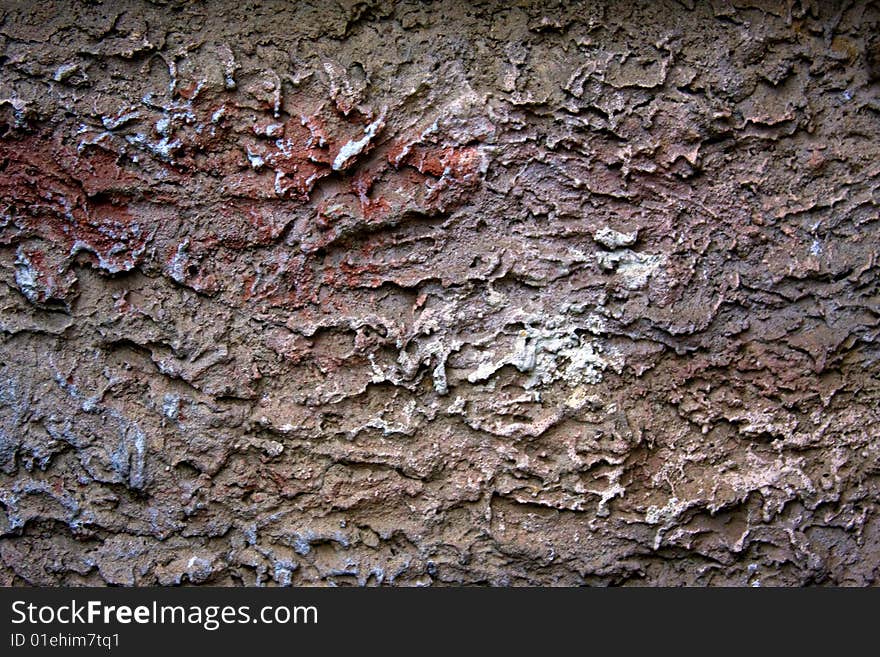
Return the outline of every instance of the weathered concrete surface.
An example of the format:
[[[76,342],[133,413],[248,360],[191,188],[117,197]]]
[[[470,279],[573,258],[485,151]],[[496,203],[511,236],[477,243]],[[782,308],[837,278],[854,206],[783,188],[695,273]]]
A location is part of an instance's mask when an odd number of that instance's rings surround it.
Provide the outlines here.
[[[4,2],[0,3],[0,565],[1,584],[739,584],[876,584],[880,563],[878,274],[880,179],[880,10],[876,2],[703,2],[529,3],[313,2]]]

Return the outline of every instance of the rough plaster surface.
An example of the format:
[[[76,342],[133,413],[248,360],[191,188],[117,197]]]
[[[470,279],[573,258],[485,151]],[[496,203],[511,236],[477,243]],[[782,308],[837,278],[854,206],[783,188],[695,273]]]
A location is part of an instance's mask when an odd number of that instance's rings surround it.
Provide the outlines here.
[[[461,584],[876,584],[880,573],[878,211],[880,192],[880,8],[876,2],[620,2],[608,3],[328,2],[1,2],[0,21],[0,584]]]

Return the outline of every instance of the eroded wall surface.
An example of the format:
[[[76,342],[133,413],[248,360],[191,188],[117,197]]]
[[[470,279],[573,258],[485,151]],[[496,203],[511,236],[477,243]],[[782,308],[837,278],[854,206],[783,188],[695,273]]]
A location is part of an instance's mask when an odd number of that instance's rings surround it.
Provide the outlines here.
[[[880,9],[876,2],[399,2],[3,2],[0,24],[0,584],[735,584],[876,584],[880,565],[878,410],[878,205],[880,194]]]

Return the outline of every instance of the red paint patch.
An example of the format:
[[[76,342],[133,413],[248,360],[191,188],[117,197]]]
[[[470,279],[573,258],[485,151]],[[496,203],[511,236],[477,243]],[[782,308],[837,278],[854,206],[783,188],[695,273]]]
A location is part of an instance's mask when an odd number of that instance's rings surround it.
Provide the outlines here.
[[[90,159],[81,158],[45,135],[36,135],[20,140],[0,142],[0,159],[6,162],[6,168],[0,182],[0,198],[9,207],[15,219],[2,229],[2,243],[13,243],[29,237],[39,238],[62,246],[69,258],[82,250],[93,255],[97,266],[110,272],[128,271],[138,263],[148,237],[146,228],[141,226],[127,209],[102,193],[112,189],[121,192],[120,181],[128,185],[141,184],[137,178],[121,170],[113,170],[114,163],[106,158]]]

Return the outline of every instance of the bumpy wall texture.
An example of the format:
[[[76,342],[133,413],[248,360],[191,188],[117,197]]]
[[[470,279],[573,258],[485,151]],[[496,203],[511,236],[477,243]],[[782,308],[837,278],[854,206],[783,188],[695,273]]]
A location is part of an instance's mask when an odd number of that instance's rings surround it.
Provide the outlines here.
[[[880,7],[877,2],[442,2],[3,2],[0,32],[0,584],[81,584],[423,584],[871,584],[880,578],[880,364],[878,275],[880,180]]]

